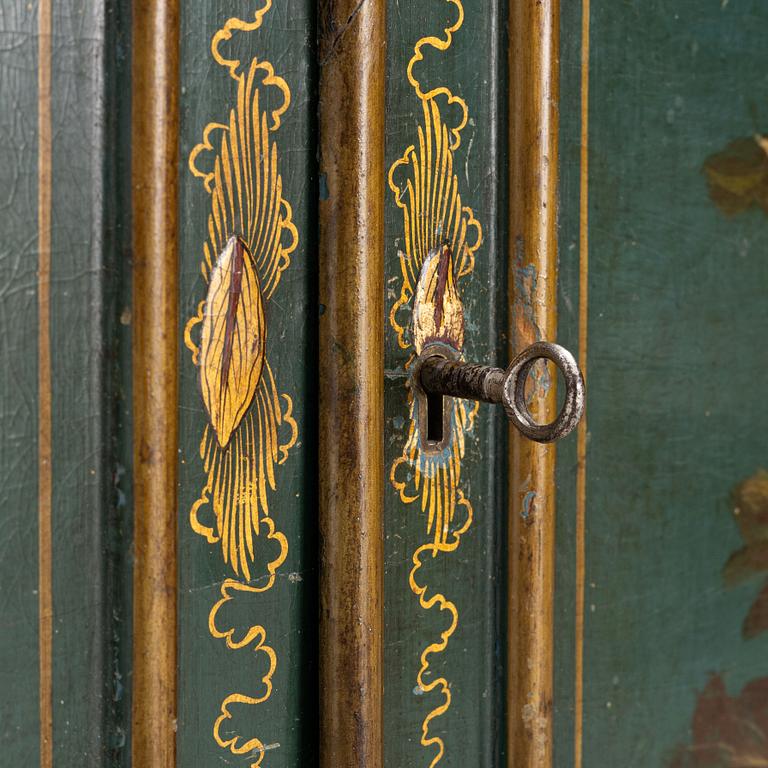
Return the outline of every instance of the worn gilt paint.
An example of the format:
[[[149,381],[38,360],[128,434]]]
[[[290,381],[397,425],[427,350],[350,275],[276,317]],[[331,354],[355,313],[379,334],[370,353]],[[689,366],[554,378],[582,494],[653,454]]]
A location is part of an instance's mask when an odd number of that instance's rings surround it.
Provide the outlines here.
[[[508,249],[509,352],[510,358],[535,341],[557,339],[557,220],[558,198],[559,0],[544,0],[536,3],[513,3],[509,23],[509,65],[510,83],[509,120],[509,238]],[[510,768],[549,768],[553,761],[552,719],[553,707],[553,602],[555,579],[555,446],[531,442],[510,425],[508,460],[508,515],[507,764]],[[556,385],[542,364],[534,378],[529,409],[542,424],[551,421],[557,412]]]
[[[386,0],[325,0],[318,5],[319,102],[319,170],[327,192],[318,200],[318,297],[321,307],[318,329],[319,456],[321,461],[318,486],[319,578],[319,768],[382,768],[383,753],[383,543],[384,461],[383,457],[384,381],[384,300],[384,195],[385,181],[384,142],[386,34]]]
[[[132,710],[131,719],[131,761],[136,765],[170,768],[176,764],[177,678],[177,577],[176,496],[178,441],[177,403],[178,381],[178,293],[177,244],[178,178],[176,159],[179,119],[177,90],[179,5],[177,0],[136,0],[132,3],[131,146],[142,149],[131,153],[133,291],[132,359],[134,525]]]
[[[273,297],[299,239],[290,205],[284,197],[276,135],[291,101],[290,87],[269,62],[256,56],[248,62],[229,57],[234,33],[248,33],[259,28],[273,3],[266,0],[249,21],[231,17],[212,38],[212,57],[237,82],[237,102],[222,122],[210,122],[189,157],[189,170],[201,180],[211,199],[201,267],[208,293],[185,328],[185,342],[199,371],[200,387],[209,422],[201,438],[199,453],[207,480],[190,511],[190,526],[210,544],[217,545],[233,575],[222,583],[219,600],[210,609],[208,631],[232,650],[249,648],[267,659],[263,676],[246,684],[244,692],[234,691],[221,702],[220,713],[212,728],[217,745],[235,755],[251,755],[253,768],[262,764],[266,742],[251,733],[242,733],[235,715],[239,705],[258,705],[271,697],[277,652],[268,643],[266,628],[256,621],[243,634],[222,616],[226,603],[237,600],[240,593],[262,594],[272,589],[277,568],[285,561],[289,544],[269,510],[269,494],[276,489],[279,470],[298,437],[291,396],[280,391],[266,354],[267,326],[264,309]],[[261,538],[272,544],[266,557],[257,545]]]
[[[52,22],[51,0],[44,0],[39,5],[38,33],[38,125],[39,137],[38,160],[38,220],[39,242],[38,285],[38,388],[39,406],[38,429],[38,521],[39,669],[40,764],[41,768],[51,768],[53,760],[52,666],[53,644],[52,552],[52,469],[51,358],[50,333],[51,190],[52,141],[51,130],[51,44]]]
[[[468,119],[468,105],[446,85],[429,82],[430,72],[424,58],[450,49],[454,35],[465,21],[461,0],[450,0],[454,20],[437,35],[428,35],[417,41],[406,69],[407,79],[422,107],[422,120],[416,131],[417,138],[389,168],[389,187],[402,214],[404,250],[400,251],[399,295],[388,316],[400,348],[411,352],[409,365],[427,342],[441,342],[461,355],[464,343],[464,318],[459,286],[473,272],[475,255],[482,242],[482,228],[470,207],[463,205],[458,176],[454,169],[454,152],[459,148]],[[451,708],[451,681],[435,668],[436,657],[444,652],[459,623],[459,610],[451,600],[423,581],[420,572],[424,558],[441,556],[457,551],[473,520],[473,506],[461,487],[461,465],[465,450],[465,436],[472,428],[478,405],[460,400],[446,400],[450,405],[450,436],[442,452],[426,451],[419,433],[415,400],[411,392],[408,435],[402,452],[391,465],[390,480],[404,504],[411,505],[424,517],[423,539],[413,553],[408,585],[425,611],[436,607],[448,617],[444,631],[422,651],[415,684],[422,693],[431,696],[433,705],[421,724],[421,744],[427,751],[430,766],[436,766],[445,756],[445,743],[431,724]]]

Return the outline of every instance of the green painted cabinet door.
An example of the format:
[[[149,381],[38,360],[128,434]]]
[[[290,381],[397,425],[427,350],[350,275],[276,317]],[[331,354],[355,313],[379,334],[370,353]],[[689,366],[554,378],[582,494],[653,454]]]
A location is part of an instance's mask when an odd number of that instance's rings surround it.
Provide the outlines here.
[[[0,765],[297,768],[749,768],[768,766],[768,65],[768,4],[763,0],[363,0],[107,0],[0,1]],[[587,383],[587,416],[557,448],[535,449],[511,434],[500,407],[452,399],[442,450],[425,450],[411,383],[416,357],[434,336],[447,341],[464,360],[503,367],[522,344],[556,340],[575,353]],[[553,369],[534,369],[529,400],[550,408],[558,390]],[[376,539],[342,544],[327,537],[364,520]],[[356,412],[362,391],[379,397],[375,430]],[[338,71],[350,73],[336,113],[325,108]],[[164,238],[144,239],[146,210],[169,225]],[[333,679],[321,675],[343,650],[356,663]],[[331,323],[350,308],[367,322],[341,329]],[[332,411],[346,415],[343,439],[323,417]],[[161,477],[166,496],[147,496],[147,476]],[[335,503],[356,483],[366,504]],[[413,319],[418,302],[439,304],[439,313]],[[351,749],[337,766],[331,759],[335,739]],[[166,447],[145,437],[162,422]],[[335,222],[333,211],[352,209],[359,218]],[[154,174],[136,173],[149,156],[157,158]],[[340,185],[337,159],[354,169]],[[328,148],[329,124],[343,140]],[[164,392],[161,406],[143,393]]]
[[[765,342],[768,284],[766,196],[768,93],[767,4],[760,2],[590,2],[563,4],[561,24],[561,124],[560,339],[581,351],[588,382],[588,417],[582,450],[567,444],[559,454],[556,643],[555,765],[685,768],[720,768],[763,763],[768,759],[768,635],[766,589],[768,418],[765,407],[768,361]],[[584,597],[574,612],[574,595]]]
[[[427,453],[408,378],[424,341],[411,315],[432,249],[445,242],[451,250],[456,305],[464,311],[464,339],[445,334],[467,359],[504,366],[505,266],[505,172],[501,150],[506,122],[501,114],[506,68],[501,4],[494,2],[439,3],[388,5],[385,227],[385,322],[384,657],[384,765],[499,765],[503,724],[503,617],[501,606],[505,577],[503,556],[504,444],[503,417],[493,407],[462,400],[451,401],[450,434],[442,454]]]

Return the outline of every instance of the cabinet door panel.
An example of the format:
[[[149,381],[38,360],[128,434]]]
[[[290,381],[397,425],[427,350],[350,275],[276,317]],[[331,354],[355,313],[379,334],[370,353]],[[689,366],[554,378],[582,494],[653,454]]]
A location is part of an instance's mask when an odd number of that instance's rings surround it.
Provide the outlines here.
[[[183,4],[181,18],[180,219],[180,366],[179,615],[178,764],[249,759],[276,767],[304,764],[315,751],[315,609],[315,390],[311,379],[314,355],[311,337],[317,310],[311,296],[315,270],[315,150],[310,99],[312,4],[298,3]]]
[[[583,733],[583,765],[679,766],[730,765],[768,755],[746,732],[764,724],[768,637],[761,617],[766,573],[759,552],[765,536],[765,384],[768,366],[764,343],[768,229],[763,193],[766,158],[763,135],[768,117],[764,34],[768,11],[764,3],[700,3],[679,1],[674,3],[591,3],[588,69],[582,70],[579,3],[563,9],[561,337],[574,347],[587,340],[588,422],[584,456],[566,448],[560,455],[558,507],[557,741],[556,765],[574,765],[574,734]],[[578,515],[586,515],[583,631],[575,630],[573,603],[579,571],[575,558]],[[573,719],[574,637],[583,636],[583,705]],[[583,126],[579,99],[582,72],[589,77],[587,169],[579,157]],[[579,228],[579,170],[588,181],[588,202]],[[584,495],[576,494],[580,473]]]
[[[501,12],[497,3],[458,2],[389,6],[388,40],[386,240],[385,423],[386,484],[385,491],[385,766],[492,764],[498,759],[502,705],[500,584],[503,580],[501,505],[504,491],[501,475],[505,440],[502,417],[494,408],[456,400],[446,457],[421,454],[419,432],[406,383],[419,341],[409,326],[419,274],[433,247],[445,241],[451,246],[457,299],[463,308],[465,359],[504,364],[505,270],[502,203],[505,176],[500,150],[506,124],[501,94],[505,77]],[[426,95],[441,89],[441,95],[428,99]]]

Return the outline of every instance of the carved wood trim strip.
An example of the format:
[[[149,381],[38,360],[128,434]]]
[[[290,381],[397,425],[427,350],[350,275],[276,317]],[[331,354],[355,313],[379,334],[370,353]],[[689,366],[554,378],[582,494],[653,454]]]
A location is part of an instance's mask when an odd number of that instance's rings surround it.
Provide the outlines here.
[[[535,3],[514,0],[511,4],[509,25],[510,43],[510,175],[509,316],[511,320],[510,358],[535,341],[554,341],[556,336],[557,286],[557,232],[559,0],[545,0]],[[531,442],[513,428],[510,432],[509,497],[508,726],[508,766],[516,768],[548,768],[552,765],[553,621],[555,535],[555,446]],[[549,422],[556,413],[556,380],[542,367],[532,375],[534,384],[529,407],[539,422]]]
[[[178,0],[137,0],[133,3],[132,126],[133,294],[133,370],[135,519],[132,762],[145,768],[171,768],[175,765],[176,665],[176,527],[178,319],[177,250],[178,37],[179,33]]]
[[[319,301],[324,310],[320,318],[320,582],[320,765],[324,768],[380,768],[382,761],[382,619],[383,413],[383,386],[384,186],[385,1],[376,0],[360,3],[354,0],[320,2],[320,170],[324,182],[319,207],[320,231]]]

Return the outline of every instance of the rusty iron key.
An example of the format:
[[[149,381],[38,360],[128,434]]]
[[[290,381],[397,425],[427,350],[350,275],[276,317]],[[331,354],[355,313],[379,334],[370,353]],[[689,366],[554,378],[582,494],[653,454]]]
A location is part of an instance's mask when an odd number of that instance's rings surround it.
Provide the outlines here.
[[[442,395],[503,405],[507,417],[523,435],[534,441],[545,443],[557,440],[567,435],[575,428],[583,413],[585,402],[585,391],[583,377],[572,354],[558,344],[547,342],[537,342],[528,347],[513,360],[506,370],[494,367],[460,361],[453,350],[440,343],[432,343],[424,348],[414,367],[412,380],[419,402],[420,419],[427,434],[426,442],[436,449],[442,448],[447,431],[443,427],[447,414],[443,414]],[[558,416],[549,424],[538,424],[528,410],[525,394],[526,379],[537,360],[549,359],[561,370],[565,383],[565,399]],[[440,415],[433,412],[440,409]]]

